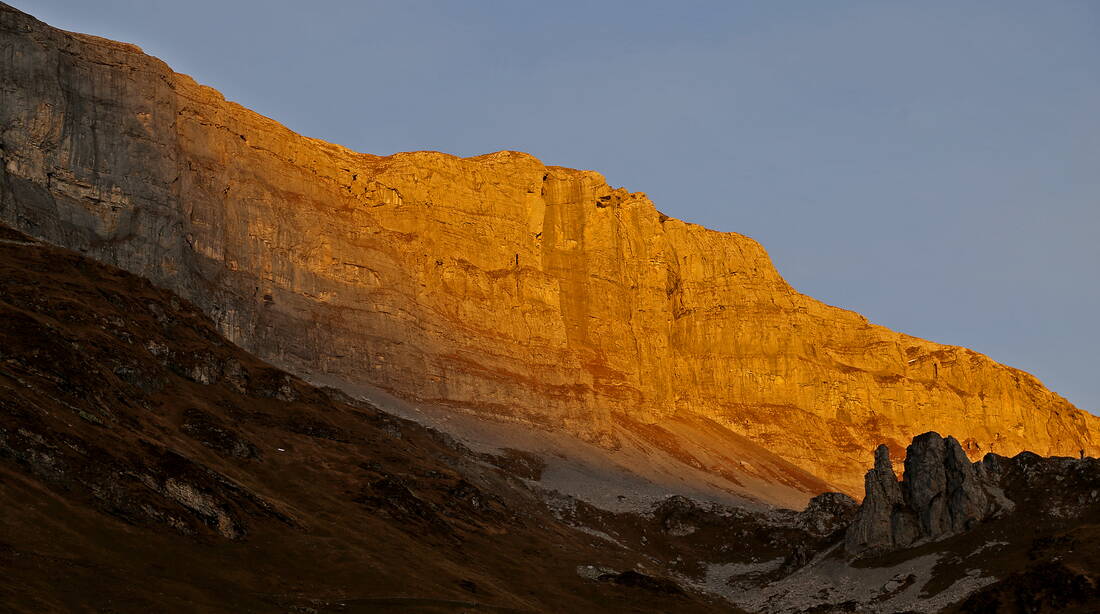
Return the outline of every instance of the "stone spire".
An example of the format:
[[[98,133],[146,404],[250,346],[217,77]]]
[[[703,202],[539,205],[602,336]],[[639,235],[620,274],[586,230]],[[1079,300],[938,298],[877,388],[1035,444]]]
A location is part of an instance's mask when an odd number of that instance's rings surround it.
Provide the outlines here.
[[[899,483],[894,472],[887,446],[881,444],[875,451],[875,466],[865,476],[865,498],[845,536],[845,549],[853,554],[871,551],[885,551],[909,546],[921,540],[935,541],[962,532],[990,516],[993,510],[982,481],[955,438],[944,438],[934,431],[915,437],[907,449],[903,480]]]

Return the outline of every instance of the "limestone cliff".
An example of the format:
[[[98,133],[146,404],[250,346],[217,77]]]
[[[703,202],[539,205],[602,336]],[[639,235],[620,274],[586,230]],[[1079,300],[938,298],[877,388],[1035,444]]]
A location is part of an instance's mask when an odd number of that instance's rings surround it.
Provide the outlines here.
[[[62,32],[0,3],[0,219],[25,232],[133,271],[194,301],[239,345],[302,374],[318,372],[478,414],[567,430],[610,447],[617,445],[609,426],[619,417],[656,424],[676,414],[707,417],[851,493],[860,487],[866,449],[885,440],[896,455],[912,435],[933,429],[957,437],[971,457],[1029,449],[1044,454],[1100,453],[1100,421],[1044,388],[1034,377],[964,348],[939,345],[875,326],[858,314],[822,304],[795,291],[782,279],[759,244],[739,234],[716,232],[664,216],[643,194],[610,187],[598,173],[546,166],[531,156],[510,151],[463,159],[433,151],[371,156],[302,136],[233,103],[130,45]]]

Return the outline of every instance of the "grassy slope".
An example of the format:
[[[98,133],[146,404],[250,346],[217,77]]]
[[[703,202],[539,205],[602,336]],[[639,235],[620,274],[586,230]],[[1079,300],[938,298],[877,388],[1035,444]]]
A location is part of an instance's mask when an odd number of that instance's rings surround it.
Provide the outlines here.
[[[222,339],[207,319],[187,303],[137,277],[60,249],[32,243],[16,232],[0,228],[0,507],[0,601],[14,611],[369,611],[730,611],[656,579],[621,583],[580,579],[575,567],[588,563],[629,570],[645,560],[557,522],[509,469],[511,461],[470,453],[447,437],[306,384],[258,360]]]

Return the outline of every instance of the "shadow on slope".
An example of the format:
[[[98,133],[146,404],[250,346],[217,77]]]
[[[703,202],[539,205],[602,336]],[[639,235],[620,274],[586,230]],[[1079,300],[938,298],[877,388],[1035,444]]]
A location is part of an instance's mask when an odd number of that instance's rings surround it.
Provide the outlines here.
[[[0,504],[8,511],[0,516],[0,598],[10,610],[32,612],[90,609],[123,612],[174,611],[685,611],[730,611],[651,575],[655,566],[642,555],[594,539],[556,519],[522,480],[504,470],[516,460],[472,452],[448,437],[332,391],[319,390],[253,357],[219,337],[210,321],[190,304],[132,275],[0,228]],[[618,574],[594,581],[580,576],[577,568],[592,563],[628,570],[647,581],[627,582]]]

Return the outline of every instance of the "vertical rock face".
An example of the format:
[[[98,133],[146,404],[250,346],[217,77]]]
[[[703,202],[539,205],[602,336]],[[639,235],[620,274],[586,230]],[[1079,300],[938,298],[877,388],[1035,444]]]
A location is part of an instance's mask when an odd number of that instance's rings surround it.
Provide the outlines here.
[[[845,533],[845,547],[850,552],[890,549],[899,543],[909,543],[915,536],[915,526],[906,510],[905,499],[889,457],[889,448],[885,445],[881,445],[874,451],[875,465],[865,476],[865,496],[853,522]]]
[[[945,461],[949,457],[946,452],[946,441],[936,433],[930,432],[917,437],[907,449],[904,476],[911,506],[917,516],[923,534],[940,534],[946,531],[950,525],[947,510],[947,485]]]
[[[933,431],[914,438],[906,453],[903,481],[899,483],[889,458],[889,449],[883,444],[875,450],[875,467],[865,475],[865,499],[845,535],[845,548],[850,553],[888,550],[910,546],[919,540],[936,540],[963,532],[1000,510],[987,490],[997,488],[992,482],[987,483],[969,460],[958,441],[952,437],[944,438]]]
[[[911,507],[916,512],[922,534],[932,536],[961,532],[986,515],[988,505],[987,497],[972,465],[959,444],[953,437],[942,438],[938,433],[930,432],[916,437],[907,450],[904,479]]]
[[[932,428],[955,434],[973,456],[1030,449],[1042,454],[1097,453],[1098,420],[1045,389],[1034,377],[962,348],[934,344],[875,326],[858,314],[825,305],[795,291],[782,279],[759,244],[743,235],[716,232],[662,215],[644,195],[610,187],[598,173],[544,165],[529,155],[509,151],[464,159],[430,151],[376,157],[304,137],[231,102],[129,45],[58,31],[0,3],[0,219],[19,229],[137,273],[194,301],[238,344],[301,374],[317,373],[488,416],[566,430],[612,447],[614,415],[654,424],[685,411],[721,424],[849,492],[857,490],[867,441],[901,442]],[[966,475],[951,477],[965,489]]]

